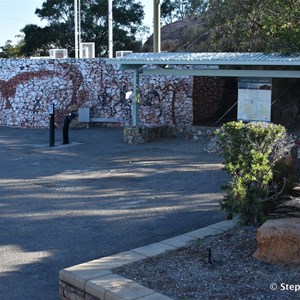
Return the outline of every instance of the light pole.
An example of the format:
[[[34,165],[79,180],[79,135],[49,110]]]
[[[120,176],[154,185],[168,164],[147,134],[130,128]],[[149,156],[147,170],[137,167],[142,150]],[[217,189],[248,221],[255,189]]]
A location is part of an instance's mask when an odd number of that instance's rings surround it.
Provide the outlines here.
[[[109,58],[113,58],[113,14],[112,1],[114,0],[108,0],[108,48]]]
[[[160,27],[160,0],[153,0],[153,26],[154,24],[153,33],[153,52],[160,52],[161,50],[161,46]]]
[[[74,15],[75,33],[75,58],[76,58],[80,57],[80,53],[81,35],[81,5],[80,0],[74,0]]]

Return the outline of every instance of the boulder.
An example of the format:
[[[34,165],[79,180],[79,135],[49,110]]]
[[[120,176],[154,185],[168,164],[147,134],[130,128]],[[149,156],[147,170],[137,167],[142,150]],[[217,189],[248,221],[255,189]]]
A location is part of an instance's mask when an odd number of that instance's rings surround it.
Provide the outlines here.
[[[204,23],[203,18],[199,17],[189,17],[177,20],[174,22],[166,25],[161,28],[161,50],[171,52],[183,50],[196,51],[194,46],[198,46],[207,41],[208,34],[206,30],[203,25]],[[145,43],[143,47],[142,52],[153,52],[153,34]]]
[[[285,218],[281,219],[270,220],[266,222],[258,229],[257,234],[257,240],[258,248],[253,255],[256,259],[264,261],[268,263],[289,264],[300,264],[300,218]]]

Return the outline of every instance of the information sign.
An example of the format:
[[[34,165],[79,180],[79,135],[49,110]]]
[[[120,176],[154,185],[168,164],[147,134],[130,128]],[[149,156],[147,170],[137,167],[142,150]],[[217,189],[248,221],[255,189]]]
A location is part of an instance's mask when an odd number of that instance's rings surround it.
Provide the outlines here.
[[[271,122],[271,98],[272,78],[250,78],[244,77],[239,79],[238,86],[238,120],[246,121],[247,122],[256,121]]]

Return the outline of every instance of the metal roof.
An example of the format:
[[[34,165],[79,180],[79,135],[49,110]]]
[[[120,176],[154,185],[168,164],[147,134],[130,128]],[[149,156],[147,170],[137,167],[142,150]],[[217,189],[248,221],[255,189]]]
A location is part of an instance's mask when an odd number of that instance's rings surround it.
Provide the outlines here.
[[[140,74],[157,75],[184,76],[209,76],[232,77],[259,77],[282,78],[300,78],[300,55],[290,55],[258,53],[213,53],[209,52],[197,53],[187,53],[174,52],[170,53],[134,53],[120,58],[106,59],[106,64],[116,64],[119,70],[134,70]],[[162,66],[159,68],[148,68],[151,66]],[[175,66],[187,66],[179,69]],[[246,68],[251,65],[254,68]]]
[[[109,59],[105,62],[108,64],[112,64],[131,65],[133,69],[135,65],[159,65],[163,64],[190,65],[241,65],[279,66],[300,66],[300,55],[290,55],[290,56],[272,53],[268,54],[264,53],[214,53],[210,52],[194,53],[187,53],[174,52],[170,53],[134,53],[121,58]]]

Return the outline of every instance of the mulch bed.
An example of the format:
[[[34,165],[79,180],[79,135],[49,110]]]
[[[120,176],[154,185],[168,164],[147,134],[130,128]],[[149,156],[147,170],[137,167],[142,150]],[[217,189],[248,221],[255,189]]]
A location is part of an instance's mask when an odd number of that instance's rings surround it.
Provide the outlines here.
[[[174,299],[188,300],[197,299],[209,299],[213,300],[220,299],[279,299],[300,299],[300,265],[288,266],[272,265],[257,260],[251,256],[256,249],[256,227],[236,227],[220,235],[209,237],[193,242],[188,246],[131,264],[115,269],[114,272],[131,279],[147,287]],[[290,289],[299,288],[298,293]]]

